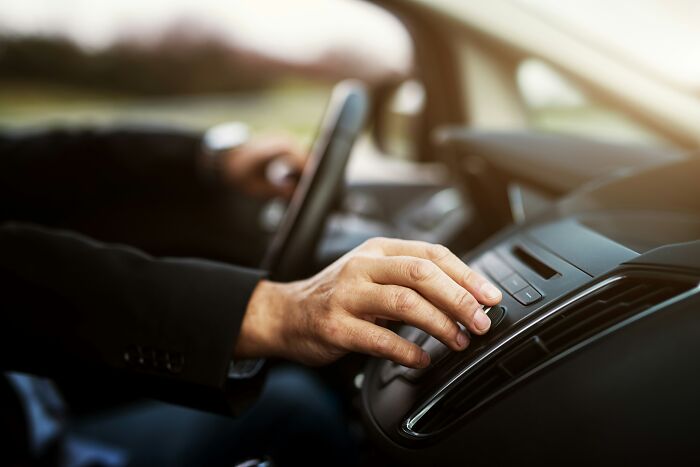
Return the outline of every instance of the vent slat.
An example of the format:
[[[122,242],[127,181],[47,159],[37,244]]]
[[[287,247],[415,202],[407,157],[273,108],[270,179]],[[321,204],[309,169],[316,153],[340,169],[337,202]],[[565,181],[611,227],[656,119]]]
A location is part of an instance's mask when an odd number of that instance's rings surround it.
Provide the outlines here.
[[[535,362],[544,361],[550,354],[536,342],[537,337],[533,337],[524,344],[522,344],[503,357],[501,365],[507,369],[511,375],[517,375],[534,366]]]
[[[608,303],[612,302],[615,303],[621,303],[631,298],[634,299],[638,294],[647,292],[651,286],[643,283],[639,284],[632,283],[625,286],[620,285],[611,288],[600,296],[598,300]]]
[[[585,297],[539,323],[519,341],[473,371],[458,385],[454,386],[430,411],[414,424],[413,430],[418,433],[428,434],[442,430],[484,402],[499,393],[506,387],[529,372],[588,338],[627,318],[642,312],[692,288],[692,284],[665,280],[624,278]]]
[[[440,430],[445,423],[455,419],[460,415],[471,409],[471,401],[485,399],[492,392],[496,390],[508,381],[511,377],[501,368],[494,366],[487,371],[483,372],[476,376],[474,381],[470,384],[444,398],[433,407],[433,411],[442,415],[437,417],[426,417],[414,428],[418,431],[429,432]]]
[[[587,315],[577,315],[579,322],[573,323],[569,319],[555,328],[540,337],[553,349],[565,349],[605,328],[610,322],[611,315],[622,319],[623,317],[632,313],[633,309],[626,304],[620,304],[605,308],[602,312],[594,313]]]

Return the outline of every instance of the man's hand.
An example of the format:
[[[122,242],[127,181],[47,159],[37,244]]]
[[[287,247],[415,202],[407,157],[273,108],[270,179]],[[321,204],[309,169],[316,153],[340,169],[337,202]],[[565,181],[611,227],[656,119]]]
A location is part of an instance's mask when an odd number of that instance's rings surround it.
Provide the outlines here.
[[[418,368],[426,367],[430,362],[429,356],[419,347],[380,325],[383,320],[401,321],[422,329],[456,351],[464,350],[469,343],[467,335],[461,331],[457,323],[462,323],[471,333],[484,334],[490,328],[490,321],[482,309],[482,305],[495,305],[502,299],[501,292],[483,277],[469,268],[445,247],[421,242],[376,238],[366,242],[311,278],[287,284],[262,281],[255,290],[247,308],[234,354],[236,358],[283,357],[311,365],[327,364],[350,352],[358,352],[389,359],[406,366]]]
[[[222,157],[226,158],[222,163],[223,174],[226,179],[242,191],[253,196],[267,198],[278,196],[289,198],[293,193],[298,177],[304,166],[306,155],[292,139],[281,136],[270,136],[254,139],[247,143],[230,151]],[[270,173],[270,168],[276,164],[284,173],[276,175]]]

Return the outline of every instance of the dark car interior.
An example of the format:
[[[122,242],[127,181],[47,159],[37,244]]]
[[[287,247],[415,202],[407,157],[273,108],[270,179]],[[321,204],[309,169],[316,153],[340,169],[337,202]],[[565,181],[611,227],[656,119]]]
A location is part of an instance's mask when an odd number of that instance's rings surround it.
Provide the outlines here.
[[[694,454],[694,421],[698,415],[693,394],[698,385],[693,360],[698,348],[694,323],[700,274],[700,195],[696,181],[700,166],[696,157],[550,135],[481,133],[451,127],[440,134],[440,143],[453,151],[458,189],[445,186],[404,187],[400,195],[384,186],[347,188],[369,195],[387,217],[377,216],[371,220],[384,226],[384,234],[410,236],[412,231],[429,232],[459,253],[466,262],[495,281],[505,293],[501,305],[491,308],[492,332],[474,340],[467,351],[455,354],[434,338],[406,325],[397,329],[401,335],[421,345],[430,354],[433,362],[427,370],[409,369],[387,361],[371,360],[364,370],[361,397],[363,420],[375,443],[393,459],[408,464],[455,463],[463,458],[467,442],[470,461],[481,463],[516,463],[524,459],[553,463],[573,458],[583,461],[637,459],[644,463],[670,447],[680,454]],[[547,207],[537,203],[534,216],[525,196],[515,196],[506,188],[514,183],[557,200]],[[320,242],[354,243],[340,232],[330,232]],[[546,440],[549,447],[543,451],[533,440]],[[405,204],[396,206],[395,196],[400,196]]]
[[[381,121],[392,87],[374,88],[355,82],[344,82],[335,89],[303,176],[279,229],[256,250],[256,260],[277,279],[290,280],[309,276],[374,235],[422,240],[446,245],[474,269],[488,276],[503,292],[503,302],[487,311],[493,324],[488,334],[473,338],[468,349],[458,354],[424,332],[398,322],[390,325],[401,335],[423,347],[431,356],[431,366],[418,371],[383,360],[352,355],[318,372],[342,396],[348,416],[363,430],[367,465],[442,465],[581,464],[600,463],[651,464],[672,452],[675,459],[697,459],[700,380],[697,361],[700,344],[700,160],[682,140],[675,147],[631,145],[535,131],[480,130],[472,127],[458,80],[453,52],[442,28],[448,20],[401,1],[382,0],[378,3],[404,21],[415,45],[415,76],[426,89],[425,107],[409,132],[418,160],[439,165],[448,175],[442,182],[342,183],[354,140],[366,129],[380,148],[386,142]],[[225,231],[234,227],[224,219],[204,256],[228,259]],[[91,410],[97,397],[65,386],[75,410]],[[516,61],[520,52],[492,43],[506,60]]]
[[[489,275],[506,293],[503,302],[489,312],[494,327],[486,338],[475,340],[469,350],[456,356],[434,339],[407,327],[403,332],[430,352],[434,363],[428,371],[411,370],[384,362],[371,362],[364,376],[363,403],[367,420],[382,444],[404,460],[454,462],[464,450],[465,439],[470,441],[469,456],[482,462],[508,462],[536,458],[546,462],[564,462],[569,456],[579,459],[640,459],[640,463],[671,447],[677,452],[692,455],[696,411],[691,389],[697,385],[693,365],[696,343],[693,318],[698,302],[698,195],[694,181],[698,168],[697,160],[690,159],[657,166],[592,184],[563,199],[553,209],[517,227],[506,228],[463,257],[468,263]],[[548,440],[546,451],[533,445],[533,440]]]
[[[474,340],[467,351],[455,354],[431,336],[407,325],[396,330],[431,353],[432,365],[426,370],[413,370],[387,361],[371,360],[362,371],[360,413],[374,446],[393,463],[427,465],[470,463],[489,465],[528,463],[648,463],[672,450],[679,460],[696,457],[694,425],[697,418],[697,319],[700,264],[700,194],[697,183],[700,164],[696,156],[685,150],[609,143],[582,138],[529,132],[480,131],[452,123],[461,112],[450,98],[449,51],[426,17],[407,14],[418,45],[433,45],[423,58],[421,80],[427,84],[428,104],[416,144],[450,169],[451,183],[439,186],[348,186],[346,196],[359,192],[372,208],[359,212],[335,212],[335,216],[361,217],[373,234],[435,240],[458,252],[468,264],[489,276],[505,292],[501,305],[491,308],[492,332]],[[320,243],[320,267],[357,242],[357,233],[333,229],[331,223]]]

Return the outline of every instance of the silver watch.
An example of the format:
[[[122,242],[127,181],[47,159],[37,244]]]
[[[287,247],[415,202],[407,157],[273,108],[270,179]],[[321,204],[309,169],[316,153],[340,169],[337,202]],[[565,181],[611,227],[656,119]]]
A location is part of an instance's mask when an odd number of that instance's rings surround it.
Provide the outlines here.
[[[241,146],[249,141],[251,132],[249,126],[241,122],[228,122],[216,125],[206,130],[202,138],[201,158],[199,166],[203,177],[208,180],[213,181],[219,180],[221,176],[221,156],[226,153]]]

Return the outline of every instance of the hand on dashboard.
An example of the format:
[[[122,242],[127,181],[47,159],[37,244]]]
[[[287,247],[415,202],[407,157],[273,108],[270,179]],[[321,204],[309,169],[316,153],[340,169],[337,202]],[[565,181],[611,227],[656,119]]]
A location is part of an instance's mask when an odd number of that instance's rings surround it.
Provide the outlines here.
[[[408,367],[421,368],[429,366],[430,358],[417,344],[408,341],[381,325],[386,320],[401,321],[421,329],[434,336],[455,351],[464,350],[470,342],[456,322],[462,323],[471,333],[484,334],[490,328],[490,322],[481,305],[495,305],[502,299],[501,292],[482,276],[471,269],[445,247],[422,242],[380,238],[374,238],[353,250],[311,278],[289,283],[262,281],[254,291],[245,314],[234,354],[236,358],[281,357],[312,365],[320,365],[332,362],[349,352],[359,352],[391,360]]]
[[[282,136],[269,136],[254,139],[230,151],[224,155],[223,168],[223,177],[248,195],[264,198],[270,198],[278,196],[290,198],[295,189],[297,180],[304,166],[307,155],[292,138]]]

